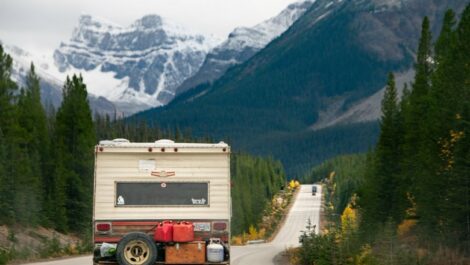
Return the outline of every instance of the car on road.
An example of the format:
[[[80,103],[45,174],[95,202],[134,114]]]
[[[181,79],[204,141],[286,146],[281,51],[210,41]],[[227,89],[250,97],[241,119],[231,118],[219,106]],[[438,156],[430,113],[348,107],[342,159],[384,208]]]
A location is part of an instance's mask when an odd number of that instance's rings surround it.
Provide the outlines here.
[[[314,185],[312,187],[312,196],[315,196],[317,191],[317,187],[318,186]]]

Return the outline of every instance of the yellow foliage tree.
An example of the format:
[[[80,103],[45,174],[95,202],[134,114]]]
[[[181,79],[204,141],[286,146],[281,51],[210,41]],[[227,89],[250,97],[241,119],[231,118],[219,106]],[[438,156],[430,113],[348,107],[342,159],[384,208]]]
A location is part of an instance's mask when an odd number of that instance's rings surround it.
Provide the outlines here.
[[[295,189],[296,185],[295,186],[295,181],[293,180],[291,180],[289,184],[289,186],[291,189]]]
[[[249,230],[249,240],[254,240],[258,239],[259,236],[258,233],[257,229],[252,225],[250,225]]]
[[[347,235],[351,233],[356,231],[358,227],[358,220],[356,210],[351,207],[351,204],[348,204],[348,205],[344,210],[341,216],[341,225],[342,233],[343,235]]]
[[[300,182],[298,181],[296,181],[294,182],[295,188],[298,188],[300,186]]]
[[[402,237],[405,236],[416,226],[417,222],[416,220],[406,219],[408,220],[404,220],[398,227],[397,230],[397,234]]]

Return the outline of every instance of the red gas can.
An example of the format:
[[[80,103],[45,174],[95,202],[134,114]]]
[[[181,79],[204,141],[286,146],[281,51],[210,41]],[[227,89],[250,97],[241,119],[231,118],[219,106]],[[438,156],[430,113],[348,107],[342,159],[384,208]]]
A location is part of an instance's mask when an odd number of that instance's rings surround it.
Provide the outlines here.
[[[173,241],[176,242],[189,242],[194,241],[194,226],[192,223],[188,222],[179,222],[173,225]]]
[[[173,223],[170,221],[165,221],[163,222],[158,224],[155,231],[154,236],[154,240],[157,242],[172,242],[173,240]]]

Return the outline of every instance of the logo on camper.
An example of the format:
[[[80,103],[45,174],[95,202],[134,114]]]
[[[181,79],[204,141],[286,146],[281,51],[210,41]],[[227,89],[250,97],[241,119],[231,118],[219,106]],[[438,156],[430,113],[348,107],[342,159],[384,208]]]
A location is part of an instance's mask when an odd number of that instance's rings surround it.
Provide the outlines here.
[[[152,171],[151,174],[152,176],[161,177],[168,177],[175,176],[175,172],[173,171],[167,171],[161,170],[163,171]]]

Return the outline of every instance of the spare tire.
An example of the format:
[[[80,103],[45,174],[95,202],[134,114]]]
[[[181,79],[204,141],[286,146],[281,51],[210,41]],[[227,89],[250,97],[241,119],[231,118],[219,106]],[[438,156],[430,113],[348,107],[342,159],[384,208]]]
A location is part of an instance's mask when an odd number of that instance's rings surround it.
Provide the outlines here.
[[[116,253],[116,257],[118,264],[123,265],[154,265],[156,261],[157,257],[157,250],[156,246],[151,237],[144,233],[138,232],[134,232],[126,235],[122,238],[118,244]]]

